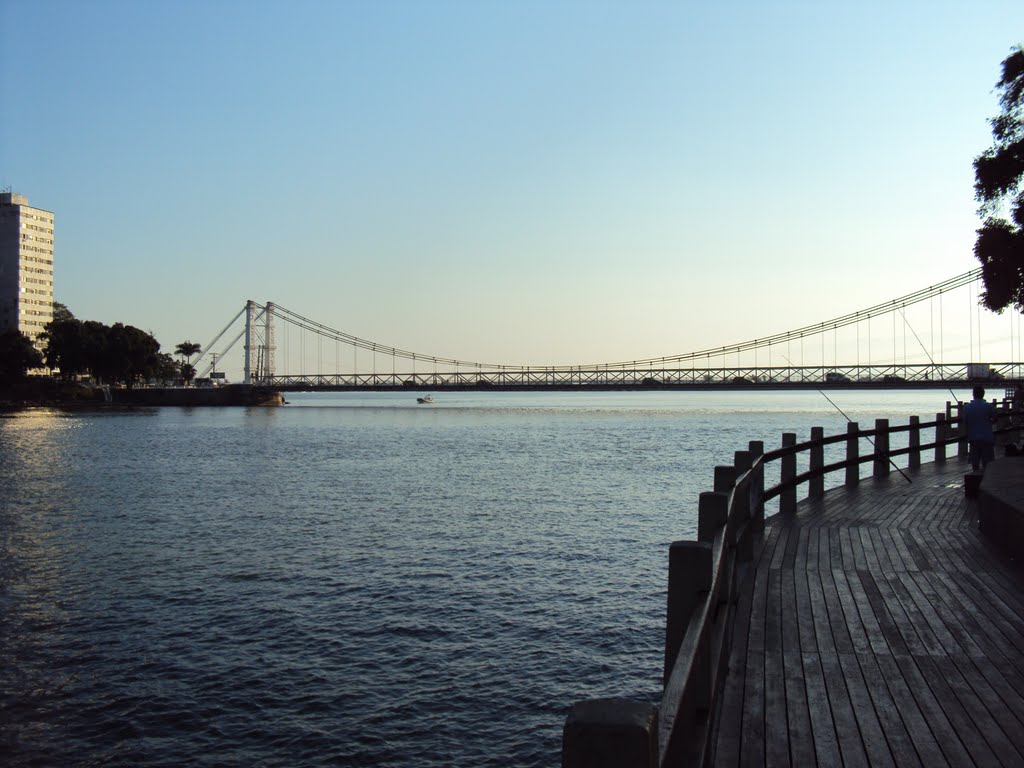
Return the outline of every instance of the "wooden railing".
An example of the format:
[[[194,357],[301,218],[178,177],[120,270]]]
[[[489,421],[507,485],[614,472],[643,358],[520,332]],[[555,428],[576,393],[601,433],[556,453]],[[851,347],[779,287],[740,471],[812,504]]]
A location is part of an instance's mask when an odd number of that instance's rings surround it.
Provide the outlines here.
[[[659,705],[612,698],[574,703],[563,729],[562,768],[627,766],[649,768],[684,765],[707,765],[713,760],[712,728],[715,709],[727,670],[738,591],[763,537],[766,501],[778,497],[779,514],[791,514],[796,511],[798,487],[806,485],[808,499],[824,496],[826,476],[843,471],[846,486],[861,482],[861,464],[872,463],[872,477],[886,477],[896,466],[892,458],[906,456],[908,469],[920,467],[922,454],[929,453],[935,463],[947,460],[947,447],[955,444],[958,457],[967,454],[966,425],[959,415],[960,404],[947,403],[946,413],[937,413],[934,421],[921,424],[918,417],[910,417],[907,425],[891,427],[886,419],[877,419],[873,429],[861,430],[857,423],[849,423],[845,433],[826,437],[821,427],[812,428],[810,441],[797,443],[795,433],[783,433],[781,447],[765,453],[762,441],[750,442],[746,451],[735,452],[733,465],[714,467],[714,491],[699,494],[697,541],[677,541],[670,545],[663,692]],[[1024,422],[1020,401],[1005,400],[998,404],[997,433],[1019,432]],[[826,446],[846,444],[846,459],[825,465]],[[765,466],[779,461],[779,483],[765,489]],[[892,449],[889,437],[906,432],[907,447]],[[806,453],[808,469],[798,474],[798,456]],[[861,440],[871,441],[873,451],[861,454]],[[921,443],[922,430],[932,430],[933,440]]]

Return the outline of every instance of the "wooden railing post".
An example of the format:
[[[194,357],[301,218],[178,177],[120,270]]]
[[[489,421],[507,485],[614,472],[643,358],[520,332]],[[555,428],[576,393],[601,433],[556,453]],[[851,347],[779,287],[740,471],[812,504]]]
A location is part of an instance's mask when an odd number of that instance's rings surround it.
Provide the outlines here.
[[[698,541],[709,543],[713,541],[718,530],[727,524],[729,492],[715,492],[702,492],[699,497],[698,520]]]
[[[847,486],[854,486],[859,483],[860,471],[860,466],[858,462],[859,456],[859,425],[855,422],[847,422],[846,460],[851,463],[846,467],[845,476],[845,482]]]
[[[941,413],[936,413],[935,442],[934,463],[943,463],[946,458],[945,442],[946,438],[946,423],[945,414]]]
[[[956,405],[958,423],[957,430],[958,437],[957,446],[957,456],[961,458],[966,457],[968,452],[967,429],[966,417],[964,419],[964,404],[959,401]]]
[[[751,468],[753,463],[753,455],[748,451],[734,451],[734,465],[736,469],[737,477]]]
[[[749,451],[756,466],[751,482],[750,491],[750,513],[755,532],[760,534],[764,529],[764,475],[763,462],[758,461],[764,454],[764,441],[749,441]]]
[[[714,467],[714,485],[713,490],[717,492],[728,493],[735,486],[736,474],[736,468],[728,465],[719,465]]]
[[[702,601],[706,599],[711,586],[712,574],[712,545],[706,542],[676,541],[669,546],[669,568],[663,684],[667,683],[670,676],[688,627]]]
[[[640,768],[657,768],[660,762],[658,754],[658,724],[657,707],[653,704],[617,698],[609,698],[576,702],[570,711],[563,729],[562,768],[594,768],[620,766],[636,766]]]
[[[753,455],[747,451],[735,451],[734,456],[734,461],[739,485],[734,489],[730,514],[734,516],[736,557],[739,561],[750,561],[753,557],[753,528],[751,524],[750,495],[749,489],[751,479],[749,473],[753,465]],[[745,480],[740,480],[745,474]]]
[[[875,444],[875,452],[876,456],[873,463],[873,477],[880,478],[888,476],[890,471],[889,454],[889,426],[888,419],[876,419],[875,424],[876,435],[874,440]]]
[[[714,540],[719,530],[724,529],[724,546],[728,549],[735,549],[734,532],[728,531],[730,493],[710,492],[702,492],[699,497],[698,520],[698,541],[710,545]],[[735,596],[733,592],[735,585],[727,568],[726,573],[723,580],[720,593],[727,602],[734,602]]]
[[[917,416],[909,416],[909,422],[910,428],[908,436],[909,443],[908,444],[910,451],[908,455],[908,466],[912,469],[918,469],[921,464],[920,437],[920,418]]]
[[[792,483],[796,475],[796,454],[789,454],[781,458],[780,465],[780,484]],[[796,509],[796,487],[791,485],[782,489],[779,495],[780,501],[780,513],[793,514]],[[796,433],[782,433],[782,448],[796,446]]]
[[[753,464],[753,456],[747,451],[736,451],[734,454],[734,463],[737,481],[745,473],[749,472]],[[750,515],[749,502],[749,493],[737,494],[733,501],[733,513],[737,515],[737,521],[744,521],[748,520]]]
[[[820,443],[824,438],[824,431],[822,427],[811,427],[811,443],[818,443],[809,449],[809,470],[821,473],[824,466],[824,446]],[[819,474],[810,478],[808,485],[808,496],[814,498],[824,497],[824,474]]]

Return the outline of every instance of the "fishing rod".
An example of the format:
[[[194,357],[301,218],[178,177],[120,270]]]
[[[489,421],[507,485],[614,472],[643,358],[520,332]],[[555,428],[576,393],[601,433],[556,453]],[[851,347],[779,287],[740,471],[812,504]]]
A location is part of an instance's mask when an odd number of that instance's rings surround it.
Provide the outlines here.
[[[938,367],[932,357],[909,321],[906,316],[904,309],[900,306],[899,311],[907,328],[909,328],[926,356],[933,367],[938,372]],[[945,386],[952,396],[955,402],[960,403],[960,399],[948,384]]]
[[[829,403],[834,408],[846,419],[848,423],[855,423],[840,407],[819,388],[816,388],[817,392],[823,396]],[[890,455],[886,457],[889,463],[910,485],[913,481],[909,477],[893,460]],[[867,439],[873,450],[876,450],[874,441],[869,437],[865,435],[863,439]],[[795,367],[787,356],[783,355],[783,357],[791,367]]]

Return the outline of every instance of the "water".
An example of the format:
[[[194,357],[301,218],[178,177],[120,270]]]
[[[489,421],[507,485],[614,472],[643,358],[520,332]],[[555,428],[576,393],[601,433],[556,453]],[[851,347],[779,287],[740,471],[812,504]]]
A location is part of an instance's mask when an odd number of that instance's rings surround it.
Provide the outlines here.
[[[562,724],[573,700],[621,695],[655,702],[660,692],[667,552],[671,540],[695,537],[697,494],[711,487],[712,471],[754,438],[776,447],[782,431],[845,430],[845,421],[819,393],[634,392],[630,393],[445,393],[431,406],[416,406],[412,394],[296,395],[281,409],[153,409],[64,412],[38,409],[0,416],[0,762],[10,765],[129,765],[558,766]],[[867,426],[877,417],[934,416],[949,394],[932,392],[838,392],[832,397],[849,416]]]

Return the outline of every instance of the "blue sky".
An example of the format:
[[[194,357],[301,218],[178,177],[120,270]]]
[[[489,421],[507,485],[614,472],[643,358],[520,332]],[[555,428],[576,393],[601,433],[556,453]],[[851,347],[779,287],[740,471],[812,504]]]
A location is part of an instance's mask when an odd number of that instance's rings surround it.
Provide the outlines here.
[[[206,343],[248,299],[271,300],[327,325],[379,342],[433,354],[508,363],[572,363],[666,355],[772,333],[871,305],[971,269],[976,218],[971,159],[990,145],[1000,61],[1024,38],[1024,2],[311,2],[152,2],[0,0],[0,182],[56,214],[55,295],[82,318],[131,323],[152,331],[167,349],[187,338]]]

